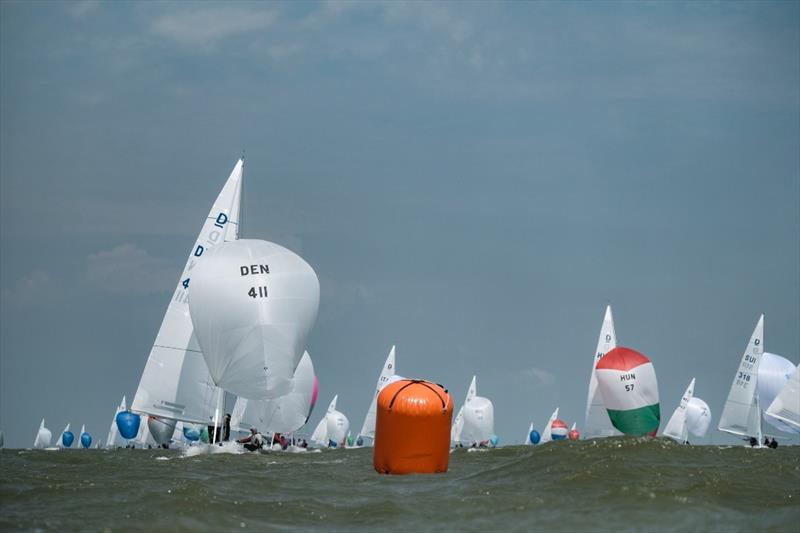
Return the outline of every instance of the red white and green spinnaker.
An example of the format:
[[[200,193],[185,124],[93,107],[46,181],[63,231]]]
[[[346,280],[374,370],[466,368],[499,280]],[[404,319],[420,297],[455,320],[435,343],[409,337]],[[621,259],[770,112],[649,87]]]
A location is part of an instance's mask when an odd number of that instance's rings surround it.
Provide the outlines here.
[[[660,424],[660,407],[657,381],[655,371],[650,359],[633,349],[622,347],[616,347],[604,355],[596,364],[597,387],[610,419],[614,427],[625,435],[639,436],[648,435],[654,436]]]

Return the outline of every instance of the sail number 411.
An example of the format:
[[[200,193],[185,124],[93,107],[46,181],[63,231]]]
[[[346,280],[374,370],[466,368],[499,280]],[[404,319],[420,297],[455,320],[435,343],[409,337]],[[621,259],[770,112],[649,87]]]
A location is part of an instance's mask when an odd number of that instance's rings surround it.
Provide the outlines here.
[[[257,287],[251,287],[247,294],[252,298],[264,298],[268,296],[267,290],[267,286],[261,286]]]

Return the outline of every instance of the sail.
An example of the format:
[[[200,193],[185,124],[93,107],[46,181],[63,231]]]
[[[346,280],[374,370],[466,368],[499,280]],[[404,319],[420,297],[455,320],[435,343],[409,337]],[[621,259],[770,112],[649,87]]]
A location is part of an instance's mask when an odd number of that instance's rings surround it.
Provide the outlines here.
[[[800,365],[798,365],[775,399],[767,408],[766,413],[790,427],[795,432],[800,432]]]
[[[149,432],[156,444],[160,445],[169,444],[175,431],[177,421],[173,419],[163,418],[153,416],[149,416],[147,422]]]
[[[70,431],[70,424],[68,423],[62,432],[58,440],[57,439],[56,446],[59,448],[65,447],[67,448],[71,447],[74,439],[74,435]]]
[[[329,442],[328,427],[328,416],[336,411],[336,406],[338,395],[335,395],[328,408],[325,415],[318,424],[311,436],[311,441],[319,446],[327,447]]]
[[[120,404],[114,412],[106,441],[106,448],[112,449],[124,445],[123,439],[120,437],[116,419],[118,413],[127,410],[126,398],[124,395]]]
[[[463,423],[463,427],[460,438],[462,442],[472,444],[479,444],[490,440],[494,432],[493,405],[489,399],[479,396],[474,396],[464,405]]]
[[[327,427],[327,436],[330,441],[335,442],[337,446],[343,445],[345,442],[346,436],[349,430],[349,421],[345,415],[337,410],[334,411],[326,415]]]
[[[757,387],[760,407],[765,411],[769,407],[788,381],[795,369],[795,364],[780,355],[764,352],[759,363]],[[781,431],[788,433],[798,433],[793,427],[767,413],[762,413],[763,420]]]
[[[530,422],[529,427],[524,439],[523,444],[527,445],[531,445],[532,443],[530,437],[530,435],[534,428],[533,423],[534,422]]]
[[[188,304],[188,290],[194,270],[202,256],[215,245],[225,241],[234,240],[238,234],[238,221],[243,161],[239,159],[209,213],[180,277],[149,356],[131,407],[132,411],[158,416],[198,423],[207,424],[212,420],[217,392],[195,337]]]
[[[678,406],[673,413],[664,429],[663,434],[681,443],[688,441],[688,429],[686,419],[688,405],[693,396],[693,391],[695,383],[695,379],[693,378],[681,399]]]
[[[451,438],[454,443],[467,443],[463,434],[465,412],[470,401],[477,395],[476,376],[473,376],[464,401],[457,414],[454,422],[451,427]]]
[[[688,403],[686,413],[686,423],[688,431],[691,435],[701,438],[705,436],[711,421],[711,410],[705,401],[695,396],[693,396]]]
[[[193,274],[189,303],[190,315],[202,353],[215,384],[240,397],[251,399],[276,398],[290,392],[294,372],[307,344],[307,338],[316,319],[319,303],[319,282],[313,268],[298,255],[279,245],[261,240],[241,239],[218,245],[207,252]]]
[[[722,431],[741,436],[755,437],[761,442],[761,420],[757,386],[759,364],[764,347],[763,327],[764,315],[762,314],[759,319],[742,357],[721,416],[718,428]]]
[[[617,436],[621,434],[612,424],[601,397],[597,390],[597,378],[595,370],[598,361],[609,351],[616,347],[617,342],[613,317],[611,306],[608,304],[598,339],[597,347],[593,357],[593,367],[590,378],[585,418],[585,434],[587,438]]]
[[[618,346],[606,354],[598,363],[595,371],[598,379],[598,389],[613,425],[625,435],[640,436],[648,435],[655,436],[660,422],[660,408],[657,379],[654,367],[650,359],[636,350]]]
[[[40,424],[34,443],[33,447],[39,449],[46,448],[50,446],[52,435],[51,431],[45,427],[45,419],[43,418]]]
[[[246,431],[251,427],[256,427],[260,432],[275,433],[292,433],[304,426],[310,414],[315,378],[313,363],[308,353],[305,352],[294,373],[292,391],[286,395],[274,399],[260,400],[250,400],[243,398],[237,398],[232,415],[231,422],[232,429],[240,431]]]
[[[395,376],[395,346],[393,345],[386,360],[383,368],[378,378],[374,395],[366,415],[360,431],[358,435],[365,438],[374,439],[375,435],[377,400],[378,395],[385,385],[389,384],[390,380]]]
[[[541,438],[540,443],[544,444],[552,440],[552,425],[554,421],[558,419],[559,408],[557,407],[549,419],[543,431]]]

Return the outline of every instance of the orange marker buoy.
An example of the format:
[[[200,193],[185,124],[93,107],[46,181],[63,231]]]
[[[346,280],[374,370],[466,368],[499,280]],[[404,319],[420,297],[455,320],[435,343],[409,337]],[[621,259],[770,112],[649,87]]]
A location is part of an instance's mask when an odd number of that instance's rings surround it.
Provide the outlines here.
[[[441,386],[427,381],[403,379],[385,386],[378,396],[373,463],[375,470],[380,473],[395,474],[447,472],[449,461],[450,433],[453,408],[452,398]]]

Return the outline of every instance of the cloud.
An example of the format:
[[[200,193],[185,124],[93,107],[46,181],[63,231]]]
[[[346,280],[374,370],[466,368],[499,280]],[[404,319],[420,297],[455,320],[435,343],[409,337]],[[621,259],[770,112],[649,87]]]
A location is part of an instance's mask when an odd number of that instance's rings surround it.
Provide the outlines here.
[[[214,7],[200,10],[166,14],[155,19],[151,25],[151,30],[155,33],[183,45],[204,47],[211,46],[224,39],[241,34],[262,30],[272,25],[276,18],[276,13],[265,9],[225,8]]]
[[[546,386],[553,385],[556,381],[556,375],[550,372],[536,367],[531,367],[523,370],[522,373],[526,378],[532,381],[535,385],[542,386]]]
[[[4,303],[10,303],[16,306],[30,307],[42,304],[51,304],[55,300],[61,299],[65,292],[63,284],[53,278],[51,274],[42,270],[33,270],[18,280],[11,288],[3,289],[1,293],[2,299]]]
[[[109,251],[102,251],[88,256],[86,276],[89,283],[102,290],[114,293],[139,294],[150,294],[169,290],[176,281],[178,273],[175,265],[164,259],[153,257],[146,251],[133,244],[127,243],[118,246]]]

